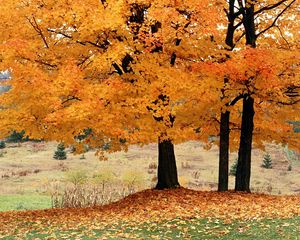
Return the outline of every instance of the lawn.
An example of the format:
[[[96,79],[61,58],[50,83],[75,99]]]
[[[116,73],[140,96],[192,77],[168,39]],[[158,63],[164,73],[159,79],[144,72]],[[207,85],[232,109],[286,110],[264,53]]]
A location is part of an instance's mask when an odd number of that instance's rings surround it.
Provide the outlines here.
[[[41,209],[50,208],[51,206],[51,198],[50,196],[34,194],[27,194],[25,195],[0,195],[0,211],[17,210],[24,210]]]
[[[204,192],[182,189],[160,191],[154,190],[148,190],[137,193],[117,202],[104,206],[85,208],[55,209],[28,211],[0,212],[0,236],[4,239],[299,239],[300,233],[300,196],[274,196],[259,194]]]
[[[233,239],[247,239],[251,240],[256,239],[299,239],[300,235],[300,217],[285,219],[270,219],[246,221],[237,221],[226,223],[222,220],[216,219],[200,219],[196,218],[186,219],[175,218],[168,221],[143,223],[141,224],[133,224],[120,222],[106,226],[98,226],[94,228],[88,228],[60,230],[29,231],[24,235],[24,239],[91,239],[89,240],[98,239],[222,239],[226,240]],[[17,239],[12,236],[8,236],[1,239]],[[28,228],[35,225],[28,224]]]

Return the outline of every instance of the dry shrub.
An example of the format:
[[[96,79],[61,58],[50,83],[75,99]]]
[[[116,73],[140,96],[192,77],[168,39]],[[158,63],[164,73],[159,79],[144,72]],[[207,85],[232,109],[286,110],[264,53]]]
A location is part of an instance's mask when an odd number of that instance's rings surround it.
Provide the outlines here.
[[[181,167],[184,169],[188,169],[192,168],[192,167],[188,161],[184,162],[181,162]]]
[[[195,179],[199,179],[201,175],[201,172],[199,171],[195,171],[192,173],[192,177]]]
[[[30,174],[32,172],[29,170],[26,170],[18,172],[18,176],[22,177],[20,176],[26,176]]]
[[[36,174],[42,171],[41,170],[41,169],[36,169],[32,172]]]
[[[157,169],[158,165],[157,167],[157,163],[153,162],[151,163],[150,163],[148,168],[149,168],[150,171],[152,169],[153,170]]]
[[[6,173],[2,175],[1,178],[5,178],[6,179],[10,178],[10,176]]]
[[[31,151],[35,153],[42,151],[45,151],[46,149],[46,144],[43,142],[34,142],[32,145]]]
[[[76,185],[72,184],[65,187],[64,193],[57,193],[52,195],[52,206],[55,207],[72,208],[76,208],[94,206],[107,204],[121,199],[133,193],[137,192],[138,188],[135,188],[135,186],[123,184],[120,183],[119,185],[107,183],[105,184],[97,184],[88,183],[84,184],[80,184]]]
[[[88,179],[88,175],[87,171],[81,170],[71,170],[73,171],[68,171],[66,174],[66,180],[71,183],[75,185],[80,185],[86,183]]]
[[[62,162],[60,162],[57,167],[60,171],[65,172],[69,170],[69,168]]]
[[[91,179],[85,171],[71,171],[66,174],[67,185],[66,183],[63,191],[53,191],[52,198],[52,207],[76,208],[108,204],[121,199],[140,190],[144,180],[144,175],[137,171],[131,171],[125,172],[122,176],[122,180],[117,182],[115,179],[115,174],[109,169],[102,169],[102,171],[93,174]]]

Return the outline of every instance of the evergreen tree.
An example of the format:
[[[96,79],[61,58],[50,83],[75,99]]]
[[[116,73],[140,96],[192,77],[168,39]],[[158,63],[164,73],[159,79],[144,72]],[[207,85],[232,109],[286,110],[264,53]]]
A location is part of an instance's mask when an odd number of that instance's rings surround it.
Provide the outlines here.
[[[262,163],[261,167],[268,169],[271,169],[272,167],[272,160],[270,155],[269,154],[265,154],[267,155],[264,155],[263,163]]]
[[[64,144],[62,143],[60,143],[57,147],[57,149],[54,154],[53,158],[59,160],[63,160],[67,159],[67,157]]]
[[[237,158],[231,167],[230,170],[229,175],[234,176],[236,176],[237,166],[238,162]]]
[[[0,141],[0,149],[2,149],[6,147],[6,145],[4,141]]]

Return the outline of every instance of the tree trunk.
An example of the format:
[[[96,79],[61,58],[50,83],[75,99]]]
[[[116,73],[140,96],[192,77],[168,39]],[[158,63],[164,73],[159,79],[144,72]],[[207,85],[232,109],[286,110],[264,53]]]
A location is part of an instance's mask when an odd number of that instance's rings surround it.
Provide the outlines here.
[[[218,187],[218,191],[222,192],[223,191],[228,191],[228,175],[229,153],[229,146],[230,130],[229,126],[230,116],[230,112],[227,110],[225,113],[221,112],[220,125],[220,135],[219,158],[219,166]],[[229,0],[228,5],[229,6],[228,23],[226,37],[225,41],[226,45],[230,47],[229,51],[234,48],[234,43],[233,41],[234,33],[236,29],[234,25],[235,18],[234,15],[234,8],[235,0]],[[224,98],[226,96],[225,91],[225,87],[228,82],[228,79],[224,78],[224,87],[221,91]]]
[[[243,108],[242,121],[241,130],[240,143],[238,155],[238,162],[236,174],[235,191],[241,191],[250,192],[250,185],[251,163],[252,137],[253,133],[254,123],[254,99],[249,96],[243,99]]]
[[[156,189],[165,189],[176,188],[180,187],[178,180],[176,163],[174,151],[174,146],[171,140],[165,140],[163,141],[158,143],[159,147],[159,154],[158,159],[159,157],[158,170],[158,181],[156,187]]]
[[[218,191],[228,191],[228,174],[229,154],[229,136],[230,132],[229,125],[230,113],[231,112],[227,111],[225,113],[221,112],[220,127],[220,134],[219,165],[219,172],[218,187]]]

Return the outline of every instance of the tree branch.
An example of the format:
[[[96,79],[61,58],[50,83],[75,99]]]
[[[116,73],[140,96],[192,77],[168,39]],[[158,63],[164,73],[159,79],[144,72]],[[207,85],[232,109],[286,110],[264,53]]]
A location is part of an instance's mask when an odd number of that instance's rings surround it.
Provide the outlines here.
[[[271,10],[275,8],[288,1],[289,0],[282,0],[274,4],[263,7],[255,12],[254,11],[254,15],[256,15],[265,11]]]
[[[38,25],[37,21],[36,20],[34,16],[33,18],[33,22],[29,19],[31,18],[27,18],[27,19],[32,27],[33,27],[35,31],[39,34],[43,41],[47,49],[48,47],[49,49],[49,46],[44,35],[42,31]]]
[[[274,27],[277,21],[280,17],[282,15],[283,15],[286,10],[295,2],[297,1],[295,0],[292,1],[278,14],[270,26],[269,26],[256,35],[256,37],[257,37],[266,32],[273,27]]]

